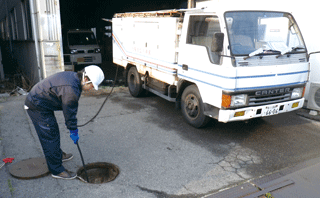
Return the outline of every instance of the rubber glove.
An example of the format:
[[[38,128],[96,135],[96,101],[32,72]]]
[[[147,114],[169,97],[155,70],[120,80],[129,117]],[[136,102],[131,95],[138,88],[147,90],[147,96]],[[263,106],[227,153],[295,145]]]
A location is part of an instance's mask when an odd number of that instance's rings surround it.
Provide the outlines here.
[[[70,137],[74,142],[75,145],[78,141],[79,140],[78,129],[74,130],[70,130]]]

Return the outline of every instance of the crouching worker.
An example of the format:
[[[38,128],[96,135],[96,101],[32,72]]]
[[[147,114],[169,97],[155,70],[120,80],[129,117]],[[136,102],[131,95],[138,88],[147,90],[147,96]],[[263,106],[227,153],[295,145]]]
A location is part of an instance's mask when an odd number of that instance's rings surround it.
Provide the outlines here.
[[[73,154],[67,154],[62,151],[60,147],[60,138],[59,127],[54,114],[54,111],[62,110],[64,115],[66,127],[70,130],[70,136],[76,145],[79,138],[77,124],[77,118],[78,102],[80,98],[82,90],[89,90],[94,89],[98,90],[98,85],[103,81],[104,77],[103,71],[97,66],[87,66],[80,72],[72,72],[68,71],[55,74],[37,83],[30,91],[25,101],[25,108],[32,121],[39,138],[47,163],[48,168],[54,178],[67,179],[72,179],[76,178],[77,174],[67,170],[63,167],[62,162],[67,161],[73,158]]]

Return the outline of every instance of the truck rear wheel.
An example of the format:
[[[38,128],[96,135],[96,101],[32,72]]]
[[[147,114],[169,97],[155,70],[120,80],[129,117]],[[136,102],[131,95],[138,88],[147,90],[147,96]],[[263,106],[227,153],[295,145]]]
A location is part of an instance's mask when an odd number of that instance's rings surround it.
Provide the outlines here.
[[[130,94],[135,97],[137,97],[141,96],[143,91],[141,78],[140,75],[137,70],[136,67],[131,67],[128,72],[127,79],[128,86]]]
[[[190,125],[195,126],[193,127],[199,128],[203,127],[207,124],[210,119],[210,118],[205,115],[204,114],[204,107],[198,88],[194,85],[189,85],[183,92],[181,99],[181,109],[184,117]]]

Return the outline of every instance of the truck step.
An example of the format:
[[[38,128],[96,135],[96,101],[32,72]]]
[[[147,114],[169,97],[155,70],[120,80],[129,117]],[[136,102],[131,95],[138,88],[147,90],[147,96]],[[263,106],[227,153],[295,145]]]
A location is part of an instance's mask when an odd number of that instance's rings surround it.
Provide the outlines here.
[[[176,98],[172,98],[168,96],[163,94],[158,91],[147,86],[143,84],[142,87],[146,90],[155,94],[171,102],[176,102]]]

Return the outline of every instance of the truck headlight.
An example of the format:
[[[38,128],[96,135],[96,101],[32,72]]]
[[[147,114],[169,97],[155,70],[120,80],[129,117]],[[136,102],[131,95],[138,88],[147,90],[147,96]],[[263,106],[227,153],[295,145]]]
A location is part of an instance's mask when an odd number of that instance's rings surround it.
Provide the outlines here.
[[[244,106],[247,104],[247,100],[248,96],[247,94],[231,95],[229,95],[223,94],[222,97],[222,107],[229,108],[231,107]]]
[[[100,53],[101,49],[99,48],[95,48],[95,53]]]
[[[72,54],[77,54],[77,50],[75,49],[71,49],[70,52]]]
[[[243,106],[247,104],[247,95],[245,94],[242,94],[238,95],[233,95],[231,98],[231,104],[232,108],[234,106]]]
[[[305,87],[302,87],[298,88],[294,88],[291,95],[291,99],[301,98],[305,95],[304,94]]]

